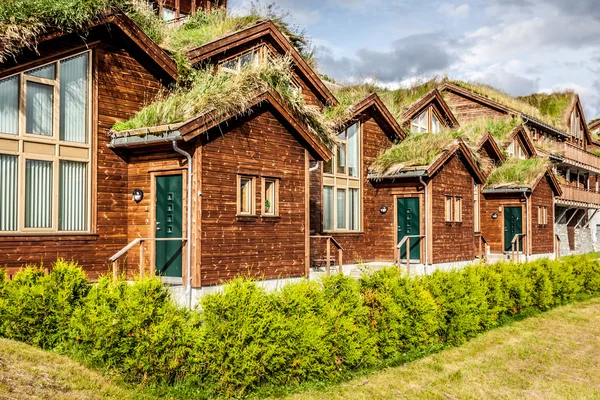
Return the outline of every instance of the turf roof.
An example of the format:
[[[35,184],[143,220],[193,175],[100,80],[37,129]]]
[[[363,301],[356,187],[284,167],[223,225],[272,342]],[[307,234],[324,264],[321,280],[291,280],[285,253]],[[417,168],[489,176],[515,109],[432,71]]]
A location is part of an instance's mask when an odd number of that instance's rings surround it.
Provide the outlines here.
[[[543,158],[533,158],[527,159],[509,158],[500,166],[492,171],[487,182],[487,187],[492,188],[511,188],[524,187],[531,188],[534,183],[539,179],[540,175],[544,174],[547,170],[548,160]]]

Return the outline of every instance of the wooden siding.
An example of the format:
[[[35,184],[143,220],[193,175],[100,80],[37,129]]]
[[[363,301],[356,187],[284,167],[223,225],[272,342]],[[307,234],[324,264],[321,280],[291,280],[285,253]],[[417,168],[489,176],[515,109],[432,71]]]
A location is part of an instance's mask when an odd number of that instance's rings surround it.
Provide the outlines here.
[[[549,254],[554,252],[554,194],[546,177],[537,186],[531,195],[530,200],[531,220],[530,218],[531,236],[529,243],[531,243],[531,254]],[[538,224],[538,206],[547,207],[547,220],[548,224],[543,226]]]
[[[201,148],[202,166],[201,259],[196,261],[196,265],[201,264],[202,286],[218,284],[240,275],[249,275],[266,279],[303,276],[305,272],[305,213],[305,149],[269,110],[256,111],[244,124],[238,124],[222,135],[218,132]],[[279,191],[279,217],[236,217],[236,211],[237,174],[256,175],[256,195],[257,213],[261,208],[261,176],[280,178]]]
[[[392,262],[394,258],[394,246],[396,242],[396,234],[394,226],[395,193],[402,193],[404,189],[382,184],[374,184],[366,179],[368,172],[368,167],[380,153],[390,147],[392,143],[372,117],[367,117],[362,123],[361,127],[362,139],[362,167],[361,232],[351,233],[322,233],[334,237],[345,250],[344,255],[344,263],[352,263],[357,261],[370,262],[375,262],[379,261]],[[321,173],[312,172],[311,177],[311,231],[322,232],[322,196]],[[326,259],[325,240],[313,239],[311,243],[311,257],[313,259]],[[387,214],[381,214],[379,210],[382,205],[388,206]],[[411,190],[416,192],[415,185],[411,184]]]
[[[127,211],[131,201],[128,183],[128,167],[125,159],[107,147],[109,140],[108,131],[114,123],[126,119],[143,107],[158,91],[162,86],[158,79],[150,73],[124,49],[100,43],[93,48],[94,70],[95,77],[93,85],[97,93],[94,103],[93,118],[93,141],[97,150],[92,162],[93,178],[92,202],[93,220],[97,221],[91,234],[81,235],[16,236],[8,237],[0,237],[0,258],[11,274],[26,263],[43,263],[48,265],[60,257],[80,263],[92,279],[109,271],[108,258],[127,244],[128,234],[128,218]],[[73,43],[69,42],[61,42],[56,48],[61,50]],[[44,49],[44,56],[50,62],[48,49]],[[58,53],[56,59],[62,56]]]
[[[523,225],[523,231],[525,231],[525,220],[526,214],[524,198],[522,194],[482,194],[480,203],[481,215],[480,222],[481,232],[490,246],[491,253],[504,253],[504,220],[503,207],[522,207]],[[499,216],[495,219],[491,218],[494,213]]]
[[[474,196],[474,185],[473,178],[463,161],[459,153],[453,156],[431,180],[431,219],[432,223],[430,228],[431,236],[431,249],[430,263],[443,263],[461,261],[472,261],[474,257],[473,241],[474,233]],[[445,195],[462,197],[462,222],[445,222]]]
[[[495,110],[485,105],[453,92],[445,91],[443,94],[444,99],[453,111],[455,116],[461,124],[484,118],[485,119],[502,118],[506,117],[506,114]]]

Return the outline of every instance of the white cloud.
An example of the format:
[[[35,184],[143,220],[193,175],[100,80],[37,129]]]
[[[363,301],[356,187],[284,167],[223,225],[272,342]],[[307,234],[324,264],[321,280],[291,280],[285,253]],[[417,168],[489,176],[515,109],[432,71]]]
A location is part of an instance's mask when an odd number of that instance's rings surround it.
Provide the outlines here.
[[[460,18],[467,17],[469,14],[470,8],[469,4],[454,5],[449,3],[443,3],[438,7],[438,12],[444,15],[455,18],[460,17]]]

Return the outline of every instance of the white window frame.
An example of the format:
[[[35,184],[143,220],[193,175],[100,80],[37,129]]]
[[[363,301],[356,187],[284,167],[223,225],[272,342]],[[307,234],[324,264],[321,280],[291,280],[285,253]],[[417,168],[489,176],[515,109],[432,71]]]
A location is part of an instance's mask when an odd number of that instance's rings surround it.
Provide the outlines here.
[[[253,67],[259,66],[261,62],[266,59],[267,50],[265,45],[259,45],[248,50],[242,53],[240,53],[219,62],[219,68],[224,71],[235,74],[239,73],[242,68],[241,61],[244,56],[254,53],[255,55],[252,61]],[[235,63],[235,67],[226,66],[231,63]]]
[[[333,214],[331,229],[322,229],[326,232],[361,232],[362,226],[363,203],[362,190],[362,156],[361,147],[363,131],[362,124],[356,122],[357,140],[357,176],[349,176],[349,164],[347,140],[339,140],[340,144],[345,145],[345,167],[343,171],[338,171],[338,147],[333,150],[334,155],[330,161],[332,170],[329,172],[323,172],[323,188],[322,193],[324,202],[325,194],[325,188],[331,188],[333,197],[331,213]],[[346,191],[344,217],[345,215],[344,228],[338,228],[339,223],[338,218],[338,190]],[[350,230],[350,224],[353,218],[351,215],[352,211],[350,198],[352,190],[358,190],[358,203],[355,216],[356,226]],[[352,125],[345,130],[347,139],[347,132],[355,125]],[[326,217],[323,210],[323,224]]]
[[[436,108],[432,104],[423,110],[418,116],[411,121],[411,133],[431,133],[435,134],[440,132],[442,127],[445,126],[442,121],[443,121],[439,113]],[[433,125],[433,119],[435,115],[437,122],[436,130],[434,132]],[[429,113],[426,118],[422,118],[425,113]]]
[[[275,217],[279,216],[279,194],[280,178],[261,177],[261,216],[266,217]],[[266,191],[268,181],[272,184],[273,192],[272,197],[272,201],[268,199]],[[271,208],[269,212],[266,211],[266,204],[267,200],[269,200],[271,204]]]
[[[93,214],[92,202],[93,184],[92,177],[94,161],[93,146],[92,106],[93,102],[93,55],[91,49],[73,54],[0,78],[0,81],[19,76],[19,113],[17,134],[11,134],[0,132],[0,154],[12,155],[17,156],[18,179],[17,186],[17,229],[13,231],[0,231],[0,236],[12,236],[16,234],[33,235],[39,234],[78,235],[94,232],[92,213]],[[61,61],[77,57],[87,53],[88,61],[87,106],[86,143],[72,142],[60,140],[60,73]],[[59,230],[60,161],[70,161],[87,163],[86,213],[85,230],[75,231]],[[51,228],[25,228],[25,196],[26,160],[52,161],[52,209]],[[33,82],[53,87],[53,127],[51,136],[45,136],[26,132],[26,90],[27,82]],[[56,76],[54,80],[27,75],[28,72],[48,66],[54,64]]]

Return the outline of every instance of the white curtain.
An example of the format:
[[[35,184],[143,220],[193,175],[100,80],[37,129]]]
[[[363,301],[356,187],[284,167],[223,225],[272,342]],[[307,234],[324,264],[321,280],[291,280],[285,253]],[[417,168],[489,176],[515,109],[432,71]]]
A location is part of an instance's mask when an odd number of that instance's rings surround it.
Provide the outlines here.
[[[59,230],[64,231],[83,231],[87,229],[87,197],[88,193],[87,176],[87,163],[81,162],[61,161],[59,175],[60,190],[59,199]]]
[[[55,63],[37,68],[30,71],[26,72],[26,75],[34,76],[47,79],[54,80],[56,79],[56,65]]]
[[[51,161],[27,160],[26,163],[25,223],[25,228],[52,228],[52,215],[53,167]]]
[[[324,224],[323,229],[327,231],[333,230],[333,187],[324,187],[323,204],[323,212]]]
[[[0,133],[11,134],[18,134],[18,118],[19,114],[18,110],[19,92],[19,76],[15,76],[7,79],[0,80]]]
[[[346,229],[346,190],[337,188],[337,228],[340,229]]]
[[[17,156],[0,154],[0,231],[17,231],[17,172],[18,160]]]
[[[358,139],[358,125],[354,123],[348,130],[348,172],[350,176],[355,177],[359,176],[358,166],[359,168]]]
[[[26,129],[27,133],[43,135],[44,136],[52,136],[53,132],[53,95],[54,87],[27,81],[26,95],[27,99],[26,112]]]
[[[87,53],[61,61],[60,70],[60,139],[65,141],[81,143],[87,143],[87,133],[88,119],[87,115],[88,95],[88,54]]]
[[[359,193],[360,193],[359,189],[350,189],[350,194],[349,198],[350,204],[349,203],[350,216],[349,214],[350,219],[350,223],[349,230],[359,230],[360,225],[359,220],[360,222],[360,211],[359,202],[360,204]]]

